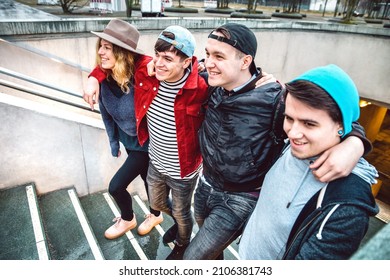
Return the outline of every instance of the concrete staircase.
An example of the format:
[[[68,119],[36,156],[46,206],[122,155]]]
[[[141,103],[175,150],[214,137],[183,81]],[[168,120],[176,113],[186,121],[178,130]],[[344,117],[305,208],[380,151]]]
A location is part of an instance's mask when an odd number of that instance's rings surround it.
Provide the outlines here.
[[[112,219],[119,215],[118,208],[107,192],[99,192],[79,198],[74,187],[65,188],[41,195],[37,195],[35,183],[29,183],[21,186],[0,190],[0,260],[100,260],[104,259],[111,260],[164,260],[173,247],[173,243],[167,244],[162,243],[162,237],[165,232],[173,223],[172,219],[164,214],[164,221],[147,235],[143,236],[138,235],[136,229],[132,230],[125,235],[115,240],[108,240],[104,238],[104,232],[112,223]],[[133,206],[138,224],[142,223],[145,214],[149,213],[147,202],[142,201],[139,195],[133,195]],[[238,258],[236,242],[225,250],[225,259],[233,260]],[[193,235],[198,230],[195,225]]]

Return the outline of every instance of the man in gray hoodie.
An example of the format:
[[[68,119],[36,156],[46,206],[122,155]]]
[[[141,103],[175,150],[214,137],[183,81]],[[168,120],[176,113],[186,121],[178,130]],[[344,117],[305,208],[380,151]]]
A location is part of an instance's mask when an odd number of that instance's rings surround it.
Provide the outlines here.
[[[309,168],[310,164],[326,150],[340,143],[341,139],[351,131],[353,122],[359,119],[359,96],[355,85],[349,76],[335,64],[310,70],[286,85],[286,104],[284,126],[289,141],[282,154],[265,176],[259,200],[245,228],[240,242],[239,251],[240,259],[348,259],[358,248],[368,228],[369,218],[379,212],[371,191],[371,184],[376,183],[377,171],[365,159],[361,158],[349,176],[326,183],[316,180]]]

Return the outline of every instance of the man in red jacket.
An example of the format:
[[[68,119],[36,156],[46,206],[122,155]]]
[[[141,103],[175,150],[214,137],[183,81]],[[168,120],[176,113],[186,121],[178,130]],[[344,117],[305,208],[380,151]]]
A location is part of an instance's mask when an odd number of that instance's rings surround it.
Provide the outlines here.
[[[181,259],[191,237],[193,222],[191,211],[191,201],[201,167],[202,162],[197,133],[204,119],[203,104],[207,98],[207,82],[197,73],[198,64],[197,59],[193,55],[195,47],[195,40],[192,34],[185,28],[178,26],[171,26],[162,31],[155,45],[155,55],[153,59],[155,70],[155,77],[147,77],[147,66],[139,67],[134,83],[135,90],[134,97],[138,139],[142,146],[150,138],[149,147],[150,164],[147,178],[151,207],[169,214],[175,221],[174,226],[164,235],[163,239],[166,243],[174,241],[175,247],[167,259]],[[97,68],[90,74],[100,81],[105,78],[104,72]],[[83,99],[93,106],[93,95],[85,94]],[[136,77],[143,76],[142,80]]]

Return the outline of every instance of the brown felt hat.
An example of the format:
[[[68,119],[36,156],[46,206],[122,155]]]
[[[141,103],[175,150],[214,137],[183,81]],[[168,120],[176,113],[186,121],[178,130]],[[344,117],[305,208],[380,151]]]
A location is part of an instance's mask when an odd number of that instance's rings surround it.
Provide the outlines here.
[[[140,34],[136,27],[129,23],[125,21],[118,19],[112,19],[107,25],[103,32],[98,32],[90,31],[95,35],[113,44],[133,52],[140,54],[145,54],[142,50],[137,48],[138,43]]]

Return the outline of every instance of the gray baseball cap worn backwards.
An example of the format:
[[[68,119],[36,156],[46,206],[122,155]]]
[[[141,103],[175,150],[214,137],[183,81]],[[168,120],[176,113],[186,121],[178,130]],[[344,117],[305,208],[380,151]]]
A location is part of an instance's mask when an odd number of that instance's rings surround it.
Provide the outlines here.
[[[251,71],[253,74],[255,70],[256,72],[256,67],[254,61],[257,49],[257,40],[254,33],[246,26],[241,24],[233,23],[228,23],[221,26],[214,30],[209,34],[208,38],[214,39],[228,44],[237,49],[243,53],[247,55],[251,55],[253,59],[251,66]],[[220,30],[226,31],[224,32],[228,34],[228,37],[224,37],[213,34],[213,32]]]
[[[162,31],[158,37],[158,38],[163,40],[173,45],[174,47],[182,52],[189,57],[193,56],[196,45],[195,39],[189,30],[180,26],[176,26],[175,25],[167,27],[165,30]],[[175,38],[173,40],[164,36],[163,33],[165,32],[169,32],[173,34],[174,34]]]

